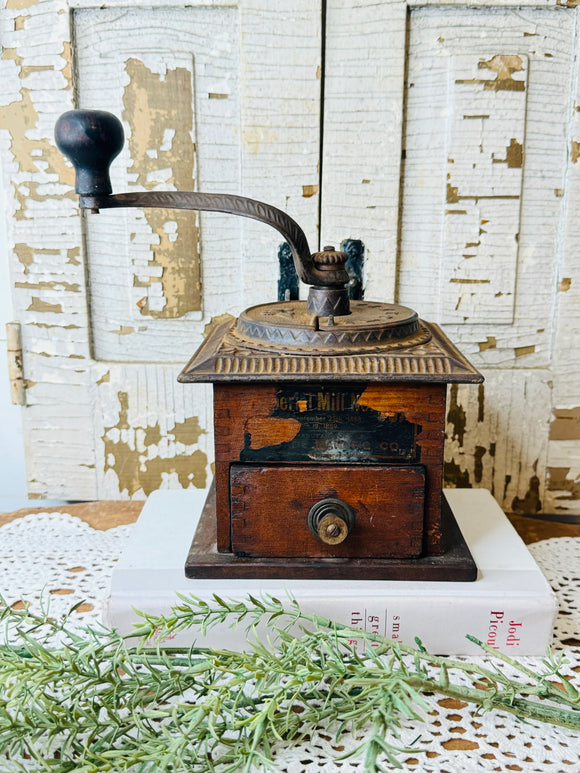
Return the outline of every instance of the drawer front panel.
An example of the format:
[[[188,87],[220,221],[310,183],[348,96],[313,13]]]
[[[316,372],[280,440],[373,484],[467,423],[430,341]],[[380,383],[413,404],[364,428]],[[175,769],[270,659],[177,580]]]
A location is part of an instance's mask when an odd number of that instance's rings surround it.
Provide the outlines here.
[[[307,465],[247,465],[231,464],[230,471],[231,542],[233,552],[239,555],[273,557],[404,558],[419,556],[422,550],[425,489],[425,470],[423,466]],[[324,499],[340,500],[353,512],[354,522],[348,536],[338,544],[327,544],[310,529],[308,515],[314,505]]]

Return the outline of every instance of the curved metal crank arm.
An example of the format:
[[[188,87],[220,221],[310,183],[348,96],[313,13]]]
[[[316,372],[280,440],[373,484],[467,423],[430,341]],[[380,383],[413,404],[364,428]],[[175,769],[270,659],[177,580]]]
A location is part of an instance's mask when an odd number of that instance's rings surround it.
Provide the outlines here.
[[[97,213],[100,209],[128,207],[149,207],[222,212],[251,218],[265,223],[275,228],[289,244],[298,276],[305,283],[319,287],[342,288],[350,279],[343,265],[328,265],[323,269],[318,268],[313,261],[305,234],[297,223],[284,212],[268,204],[237,195],[188,192],[146,192],[113,194],[109,176],[109,165],[122,149],[124,142],[124,134],[121,122],[112,113],[96,110],[73,110],[64,114],[58,119],[55,129],[56,146],[72,161],[76,175],[76,192],[80,195],[80,207]]]
[[[262,222],[275,228],[289,244],[298,276],[305,284],[318,285],[325,285],[345,282],[341,272],[322,271],[314,266],[306,236],[298,224],[286,213],[266,203],[245,197],[229,194],[190,192],[157,192],[153,191],[104,195],[80,195],[79,200],[80,207],[95,212],[107,208],[147,207],[201,211],[213,211],[242,216]]]

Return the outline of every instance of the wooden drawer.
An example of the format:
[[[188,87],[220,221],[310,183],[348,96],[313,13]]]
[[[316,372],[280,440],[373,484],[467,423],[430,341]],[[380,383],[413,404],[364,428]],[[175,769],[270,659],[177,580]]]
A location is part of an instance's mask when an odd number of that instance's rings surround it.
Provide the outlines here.
[[[403,558],[419,556],[422,550],[425,491],[425,470],[422,465],[404,466],[354,465],[251,465],[231,464],[230,469],[231,543],[234,554],[249,556],[278,557]],[[327,498],[340,500],[350,507],[354,516],[352,529],[344,541],[334,545],[327,544],[312,532],[308,520],[309,511],[316,503]]]

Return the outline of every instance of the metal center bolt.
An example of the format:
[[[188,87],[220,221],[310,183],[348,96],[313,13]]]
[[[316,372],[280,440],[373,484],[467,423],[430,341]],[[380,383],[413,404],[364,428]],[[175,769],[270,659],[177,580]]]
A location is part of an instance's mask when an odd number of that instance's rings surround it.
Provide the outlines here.
[[[326,534],[330,537],[336,537],[340,534],[341,530],[337,524],[336,523],[332,523],[327,526],[326,530]]]

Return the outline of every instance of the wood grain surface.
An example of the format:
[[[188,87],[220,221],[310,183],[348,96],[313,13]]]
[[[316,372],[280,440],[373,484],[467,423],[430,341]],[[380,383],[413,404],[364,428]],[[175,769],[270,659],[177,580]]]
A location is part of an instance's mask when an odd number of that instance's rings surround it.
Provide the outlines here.
[[[232,552],[242,555],[272,557],[352,557],[359,558],[416,557],[422,552],[425,485],[424,467],[420,465],[402,467],[322,465],[232,465],[230,469],[231,525]],[[313,534],[308,523],[309,511],[316,503],[328,498],[337,499],[351,507],[354,514],[354,524],[351,532],[341,544],[329,545]]]
[[[227,551],[231,546],[229,488],[230,464],[257,459],[268,461],[267,449],[272,448],[271,462],[280,461],[280,446],[297,435],[304,417],[300,406],[290,417],[285,410],[279,411],[280,395],[275,384],[254,384],[250,385],[240,384],[214,384],[215,468],[217,495],[217,528],[218,550]],[[426,468],[425,552],[434,554],[441,551],[441,492],[443,472],[443,456],[446,388],[444,384],[361,384],[357,404],[361,412],[373,415],[378,421],[399,415],[416,426],[416,441],[417,453],[413,460]],[[342,431],[338,423],[342,415],[348,418],[357,413],[354,408],[343,411],[314,410],[322,426],[327,420],[326,440],[335,433],[338,437]],[[307,464],[310,457],[313,463],[318,461],[315,449],[300,448],[300,458],[289,453],[282,460],[286,462],[298,461]],[[335,395],[353,387],[338,382],[331,385]],[[352,465],[353,474],[357,476],[357,464]],[[342,458],[337,453],[336,462],[341,464]],[[314,430],[312,437],[316,443]]]

